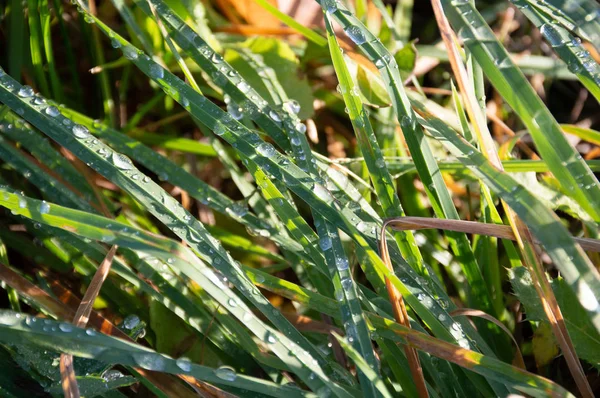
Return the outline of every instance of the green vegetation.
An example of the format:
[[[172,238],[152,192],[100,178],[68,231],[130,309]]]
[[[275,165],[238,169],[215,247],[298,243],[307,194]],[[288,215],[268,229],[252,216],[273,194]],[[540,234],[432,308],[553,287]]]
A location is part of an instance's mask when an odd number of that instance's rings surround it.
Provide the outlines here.
[[[593,0],[434,0],[430,2],[365,0],[298,0],[297,7],[315,10],[316,25],[307,26],[269,0],[135,0],[89,1],[10,0],[0,12],[0,356],[0,395],[10,397],[53,396],[125,396],[358,397],[593,396],[600,393],[600,239],[600,135],[597,115],[600,90],[600,6]]]

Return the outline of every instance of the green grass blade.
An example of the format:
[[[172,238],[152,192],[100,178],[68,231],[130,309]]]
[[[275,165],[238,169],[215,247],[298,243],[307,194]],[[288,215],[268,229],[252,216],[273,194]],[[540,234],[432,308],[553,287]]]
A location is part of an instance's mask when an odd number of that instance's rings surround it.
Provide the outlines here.
[[[273,15],[282,22],[289,26],[305,37],[312,42],[321,47],[327,46],[327,40],[322,36],[316,32],[302,25],[296,21],[291,17],[281,11],[266,0],[255,0],[260,6]]]
[[[39,17],[39,9],[40,3],[44,0],[27,0],[30,40],[31,61],[36,79],[42,93],[46,96],[50,93],[49,87],[44,68],[43,52],[41,44],[44,42]]]

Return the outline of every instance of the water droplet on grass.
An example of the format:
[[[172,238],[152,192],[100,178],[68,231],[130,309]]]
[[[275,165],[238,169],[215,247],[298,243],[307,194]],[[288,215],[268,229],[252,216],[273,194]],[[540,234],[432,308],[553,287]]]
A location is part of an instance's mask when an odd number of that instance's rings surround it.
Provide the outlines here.
[[[59,329],[63,332],[68,333],[72,331],[74,326],[68,323],[62,323],[59,325]]]
[[[176,360],[176,364],[178,368],[185,372],[190,372],[191,370],[192,364],[190,360],[187,358],[183,357]]]
[[[149,74],[151,78],[156,79],[162,79],[164,76],[164,69],[159,65],[155,63],[149,66]]]
[[[215,375],[219,378],[226,381],[232,382],[236,380],[237,376],[237,375],[234,369],[230,367],[226,366],[222,366],[215,370]]]
[[[276,343],[277,339],[276,338],[271,331],[267,331],[265,336],[265,340],[267,343],[272,344]]]
[[[540,31],[547,39],[551,46],[557,47],[565,43],[556,27],[548,23],[541,26]]]
[[[23,86],[19,89],[18,94],[19,97],[26,98],[30,97],[34,95],[34,91],[33,90],[30,86],[26,85],[24,86]]]
[[[42,201],[39,208],[39,212],[42,214],[47,214],[50,210],[50,203],[49,205],[46,201]]]
[[[122,373],[117,370],[111,369],[109,369],[103,373],[101,377],[106,381],[112,381],[117,380],[124,377]]]
[[[332,245],[332,241],[330,237],[328,236],[324,236],[319,240],[319,244],[320,248],[324,251],[331,249]]]
[[[343,271],[348,269],[349,265],[348,259],[340,257],[336,257],[335,264],[336,262],[336,267],[338,270],[339,271]]]
[[[267,143],[262,143],[256,149],[259,154],[267,158],[269,158],[275,155],[277,151],[275,149],[271,144]]]
[[[126,317],[123,322],[123,327],[127,329],[131,330],[138,326],[140,323],[140,319],[137,315],[133,314],[131,314]]]
[[[338,10],[338,4],[337,0],[323,0],[322,4],[326,11],[327,12],[331,14]]]
[[[129,46],[127,46],[123,48],[123,53],[126,59],[130,60],[134,60],[138,58],[138,52],[136,48]]]
[[[53,117],[60,115],[60,112],[58,108],[54,106],[50,106],[45,109],[45,112],[48,116]]]
[[[130,159],[126,156],[125,155],[114,152],[113,151],[112,160],[113,164],[118,168],[125,170],[131,169],[134,167]]]
[[[286,106],[292,113],[297,114],[300,112],[301,108],[299,103],[295,100],[290,100],[286,102]]]
[[[277,112],[273,110],[270,110],[269,113],[269,117],[273,120],[278,123],[281,122],[281,118]]]
[[[75,137],[82,139],[86,138],[90,136],[89,131],[86,127],[85,127],[81,125],[77,124],[73,126],[72,131]]]
[[[297,123],[295,127],[297,131],[303,134],[305,133],[307,129],[306,125],[300,122],[298,123]]]
[[[161,356],[153,353],[136,353],[132,355],[134,360],[141,368],[145,369],[159,371],[163,370],[165,364]]]
[[[350,39],[357,45],[361,45],[362,44],[366,41],[364,33],[362,31],[359,26],[353,25],[344,30],[346,31],[345,32]]]

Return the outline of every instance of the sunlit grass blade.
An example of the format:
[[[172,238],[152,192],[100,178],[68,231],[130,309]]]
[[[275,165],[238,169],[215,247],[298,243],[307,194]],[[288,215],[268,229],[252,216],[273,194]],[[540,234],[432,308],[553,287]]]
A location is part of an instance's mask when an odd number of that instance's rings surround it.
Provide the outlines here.
[[[322,36],[316,32],[298,23],[295,19],[284,13],[267,1],[265,0],[255,0],[258,4],[281,21],[292,28],[312,42],[319,46],[323,47],[327,45],[327,40]]]

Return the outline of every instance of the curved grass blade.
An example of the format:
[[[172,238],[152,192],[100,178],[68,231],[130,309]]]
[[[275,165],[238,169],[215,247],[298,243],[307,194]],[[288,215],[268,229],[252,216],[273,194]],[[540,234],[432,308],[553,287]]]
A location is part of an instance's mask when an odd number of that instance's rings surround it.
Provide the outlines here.
[[[388,220],[388,225],[395,229],[409,229],[414,230],[430,228],[436,228],[453,230],[473,234],[477,234],[491,236],[503,239],[516,240],[514,233],[509,225],[489,224],[474,221],[456,220],[444,220],[421,217],[402,217],[391,220]],[[600,252],[600,239],[581,238],[572,236],[571,238],[587,251]]]

